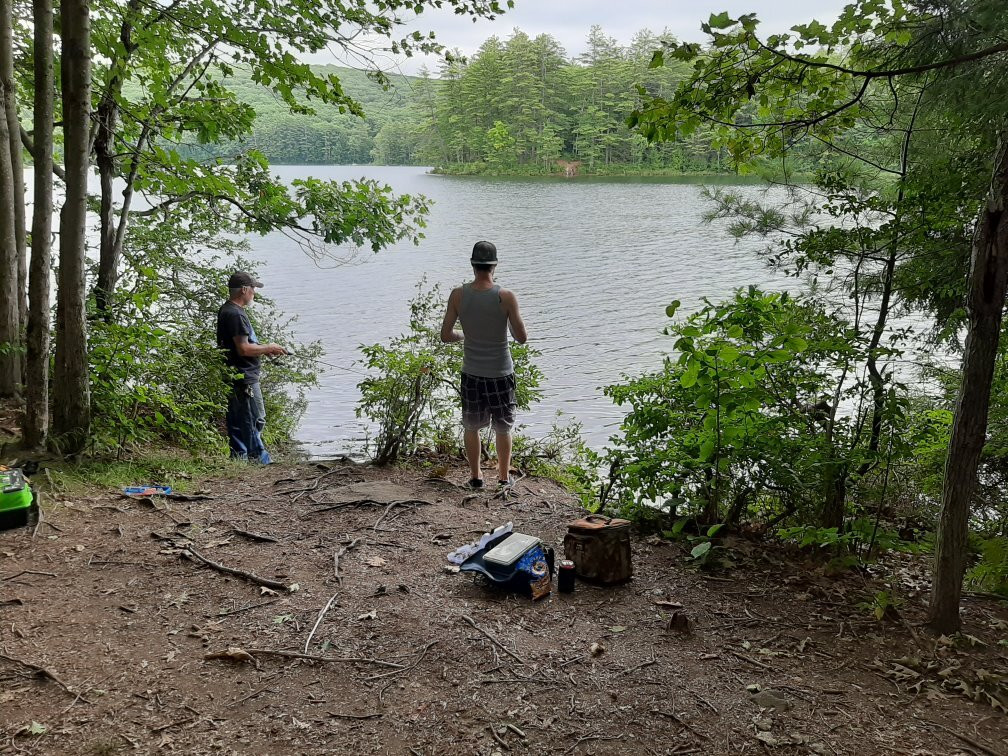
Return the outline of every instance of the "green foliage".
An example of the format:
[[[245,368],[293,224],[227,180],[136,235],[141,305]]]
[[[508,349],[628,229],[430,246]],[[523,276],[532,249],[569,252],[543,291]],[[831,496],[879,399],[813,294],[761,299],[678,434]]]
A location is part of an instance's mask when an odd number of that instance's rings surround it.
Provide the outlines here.
[[[965,579],[966,585],[975,589],[999,594],[1003,596],[1008,596],[1008,536],[981,539],[979,544],[980,559],[966,574]]]
[[[898,611],[904,603],[902,599],[885,590],[877,591],[868,601],[858,602],[857,607],[872,614],[876,620],[881,621],[884,619],[895,619],[898,615]]]
[[[824,313],[814,302],[750,288],[722,304],[710,304],[669,329],[678,357],[666,359],[663,370],[605,388],[608,395],[630,409],[605,456],[610,466],[611,505],[634,518],[657,508],[673,520],[688,513],[706,524],[736,521],[750,509],[770,515],[785,509],[807,515],[815,509],[833,466],[854,464],[863,452],[858,445],[860,422],[833,409],[838,396],[857,395],[857,386],[843,386],[844,366],[863,356],[863,346],[841,318]],[[678,302],[667,308],[674,315]]]
[[[131,230],[126,250],[127,266],[113,304],[111,319],[94,318],[91,323],[89,355],[93,409],[93,446],[96,451],[116,450],[119,455],[154,443],[223,451],[226,447],[221,431],[231,376],[216,345],[216,312],[227,296],[226,280],[229,273],[218,259],[193,257],[188,250],[214,232],[203,229],[196,216],[185,229],[139,218]],[[292,321],[283,318],[266,298],[258,297],[250,312],[260,341],[280,341],[288,346],[291,356],[278,360],[264,360],[262,387],[267,410],[266,441],[272,445],[289,442],[304,409],[304,393],[315,381],[315,360],[320,354],[319,344],[295,345],[291,333]],[[254,265],[238,258],[235,264],[253,271]]]
[[[908,541],[901,538],[898,532],[884,526],[876,528],[873,519],[866,517],[853,519],[842,531],[837,527],[828,528],[806,525],[780,528],[777,533],[782,540],[796,544],[800,548],[807,548],[827,550],[846,550],[858,555],[865,554],[870,543],[876,553],[895,551],[915,553],[926,549],[926,545]]]
[[[437,285],[428,290],[423,279],[418,285],[418,293],[410,303],[410,330],[395,338],[387,345],[377,344],[360,346],[365,365],[371,374],[359,384],[361,399],[356,409],[357,416],[371,419],[377,425],[372,455],[377,464],[392,464],[424,447],[445,453],[458,447],[459,378],[461,366],[461,354],[458,345],[444,344],[440,338],[440,329],[445,301]],[[516,398],[519,409],[526,410],[542,395],[539,389],[542,374],[532,361],[537,352],[526,345],[511,345],[517,386]]]
[[[516,433],[513,437],[512,455],[513,465],[531,475],[555,481],[579,497],[587,507],[594,503],[594,490],[598,482],[595,472],[599,462],[598,454],[586,445],[581,435],[581,423],[572,423],[561,425],[558,418],[547,435],[538,439],[531,438],[521,433]]]
[[[233,461],[224,456],[189,452],[183,450],[167,451],[163,449],[143,448],[142,452],[121,460],[108,459],[97,457],[74,463],[59,463],[48,467],[47,481],[51,480],[55,491],[66,494],[88,495],[96,488],[105,490],[121,488],[125,486],[153,484],[171,486],[175,491],[184,492],[193,490],[194,483],[209,476],[223,476],[240,475],[246,464]]]

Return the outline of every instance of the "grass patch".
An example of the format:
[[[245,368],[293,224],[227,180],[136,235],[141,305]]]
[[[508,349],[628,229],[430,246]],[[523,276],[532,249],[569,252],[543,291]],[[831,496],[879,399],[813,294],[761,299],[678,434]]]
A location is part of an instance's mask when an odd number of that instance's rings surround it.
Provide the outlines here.
[[[98,489],[118,489],[133,485],[167,485],[177,492],[189,492],[200,487],[202,480],[210,476],[227,477],[239,477],[247,471],[249,464],[222,457],[195,454],[179,450],[162,450],[153,450],[126,460],[87,459],[74,463],[65,462],[47,463],[48,476],[55,490],[62,493],[83,494]]]

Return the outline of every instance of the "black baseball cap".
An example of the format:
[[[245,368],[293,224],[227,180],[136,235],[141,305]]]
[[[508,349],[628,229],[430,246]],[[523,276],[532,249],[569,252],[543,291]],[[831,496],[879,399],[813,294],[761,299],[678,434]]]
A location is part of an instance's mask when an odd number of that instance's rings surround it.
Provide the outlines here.
[[[247,272],[243,271],[237,271],[231,275],[228,281],[228,289],[240,288],[244,286],[249,286],[255,288],[260,288],[264,285]]]
[[[488,241],[479,241],[474,245],[470,262],[476,264],[498,264],[497,254],[497,250],[494,244]]]

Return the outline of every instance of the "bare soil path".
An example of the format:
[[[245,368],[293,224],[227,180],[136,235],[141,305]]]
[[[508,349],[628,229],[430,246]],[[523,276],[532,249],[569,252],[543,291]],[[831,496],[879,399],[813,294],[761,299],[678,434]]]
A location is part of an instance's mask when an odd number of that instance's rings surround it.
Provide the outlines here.
[[[865,575],[827,576],[818,565],[741,540],[729,543],[740,566],[729,575],[709,576],[684,566],[684,547],[653,538],[634,541],[635,579],[616,589],[578,584],[575,592],[538,601],[490,591],[446,569],[445,553],[505,520],[561,550],[566,523],[581,514],[574,501],[551,481],[523,478],[511,497],[475,496],[451,481],[425,479],[417,469],[385,469],[336,462],[251,469],[243,479],[210,481],[196,498],[134,500],[111,492],[88,497],[47,497],[45,523],[0,536],[0,753],[128,754],[133,753],[651,754],[804,753],[831,754],[1008,754],[1006,630],[1008,615],[1003,603],[967,598],[963,639],[934,639],[921,629],[927,587],[923,565],[911,559],[891,566],[900,579],[888,587]],[[857,603],[883,589],[904,598],[898,612],[881,622]]]

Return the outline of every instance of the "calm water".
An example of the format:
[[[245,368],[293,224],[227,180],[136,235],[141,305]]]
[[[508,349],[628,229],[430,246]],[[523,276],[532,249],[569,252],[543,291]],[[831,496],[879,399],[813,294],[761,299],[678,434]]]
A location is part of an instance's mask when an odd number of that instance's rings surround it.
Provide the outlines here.
[[[251,238],[254,258],[261,260],[265,292],[285,313],[299,316],[294,330],[301,341],[321,340],[330,364],[360,370],[358,345],[387,341],[408,328],[408,305],[422,276],[447,291],[472,277],[468,259],[473,242],[483,238],[494,242],[499,250],[498,283],[517,292],[531,343],[542,352],[538,364],[544,373],[543,400],[523,419],[528,435],[545,435],[558,414],[583,423],[583,434],[592,446],[601,448],[620,421],[621,411],[602,395],[600,388],[630,374],[657,368],[672,342],[660,332],[667,322],[664,309],[672,299],[682,300],[681,313],[693,310],[704,296],[716,301],[740,286],[752,284],[775,288],[795,288],[795,280],[777,277],[757,260],[758,243],[736,243],[720,229],[702,223],[701,183],[660,180],[494,180],[427,175],[420,167],[276,167],[277,174],[289,179],[305,175],[336,179],[371,177],[389,184],[398,193],[422,193],[434,201],[425,238],[417,248],[406,242],[376,255],[362,251],[351,264],[316,263],[293,242],[280,234]],[[355,449],[367,428],[355,415],[360,375],[325,367],[319,388],[313,390],[298,436],[311,454],[324,455]]]

